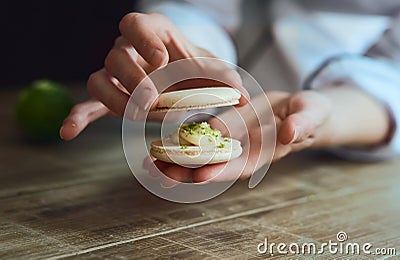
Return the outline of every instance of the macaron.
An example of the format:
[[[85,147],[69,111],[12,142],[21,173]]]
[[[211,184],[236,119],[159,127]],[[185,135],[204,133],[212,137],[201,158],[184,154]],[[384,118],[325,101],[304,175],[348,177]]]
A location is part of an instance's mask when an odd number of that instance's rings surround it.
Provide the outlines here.
[[[242,152],[242,149],[240,141],[226,137],[222,137],[220,131],[216,129],[211,129],[209,124],[205,122],[197,123],[184,124],[173,134],[163,139],[157,140],[151,143],[150,154],[157,159],[164,162],[185,165],[198,165],[222,163],[236,158],[240,156]]]
[[[204,109],[208,108],[230,106],[238,104],[241,94],[238,90],[228,87],[206,87],[202,88],[199,88],[182,90],[167,92],[160,94],[157,107],[151,112],[180,111],[198,109]]]

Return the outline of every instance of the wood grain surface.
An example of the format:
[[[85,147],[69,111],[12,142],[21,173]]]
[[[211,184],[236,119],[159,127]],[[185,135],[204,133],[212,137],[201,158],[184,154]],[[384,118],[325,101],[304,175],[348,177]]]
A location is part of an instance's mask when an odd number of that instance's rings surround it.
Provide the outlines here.
[[[326,254],[316,256],[304,255],[259,255],[256,247],[267,238],[270,242],[299,243],[313,242],[319,245],[330,240],[336,241],[336,235],[340,230],[347,233],[349,242],[372,243],[374,247],[395,247],[400,254],[400,205],[399,201],[400,161],[365,164],[347,162],[320,152],[301,153],[287,158],[273,165],[263,182],[253,190],[249,190],[245,181],[239,182],[221,196],[206,202],[195,204],[179,204],[162,200],[148,192],[135,180],[128,167],[124,157],[120,135],[120,121],[116,119],[103,119],[89,127],[77,140],[51,145],[42,145],[30,143],[23,139],[15,126],[13,108],[16,92],[12,90],[2,90],[0,97],[0,115],[3,123],[0,132],[0,259],[18,258],[23,259],[58,258],[78,256],[85,258],[182,259],[248,259],[257,258],[310,259],[347,258],[361,259],[380,258],[389,259],[389,256],[358,255],[338,256]]]

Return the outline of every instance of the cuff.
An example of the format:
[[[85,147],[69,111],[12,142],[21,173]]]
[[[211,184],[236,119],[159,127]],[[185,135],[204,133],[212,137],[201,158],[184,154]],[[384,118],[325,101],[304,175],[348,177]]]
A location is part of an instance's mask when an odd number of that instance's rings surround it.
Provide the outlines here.
[[[386,108],[391,122],[390,133],[385,143],[374,148],[368,149],[359,149],[339,147],[330,150],[340,156],[348,159],[368,161],[388,159],[400,155],[400,132],[398,128],[400,120],[400,69],[388,61],[382,60],[377,60],[365,57],[359,56],[341,55],[330,59],[323,64],[320,68],[307,79],[304,85],[304,89],[315,89],[329,85],[339,85],[346,84],[360,88],[379,102]]]

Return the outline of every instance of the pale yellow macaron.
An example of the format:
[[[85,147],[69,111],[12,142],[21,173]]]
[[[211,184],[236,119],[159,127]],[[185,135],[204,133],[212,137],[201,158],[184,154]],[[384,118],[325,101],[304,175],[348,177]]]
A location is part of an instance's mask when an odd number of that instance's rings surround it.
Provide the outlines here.
[[[222,137],[220,131],[215,129],[211,129],[209,124],[205,122],[200,123],[192,123],[183,125],[173,134],[163,139],[158,140],[151,143],[150,154],[161,161],[169,163],[174,163],[182,165],[198,165],[222,163],[236,158],[240,156],[242,152],[241,143],[237,140],[230,138]]]
[[[163,93],[159,96],[158,104],[156,108],[151,112],[164,112],[172,110],[177,111],[189,110],[196,109],[203,109],[215,107],[231,106],[234,105],[239,104],[239,100],[241,96],[240,92],[234,88],[226,87],[205,87],[203,88],[199,88],[182,90]]]

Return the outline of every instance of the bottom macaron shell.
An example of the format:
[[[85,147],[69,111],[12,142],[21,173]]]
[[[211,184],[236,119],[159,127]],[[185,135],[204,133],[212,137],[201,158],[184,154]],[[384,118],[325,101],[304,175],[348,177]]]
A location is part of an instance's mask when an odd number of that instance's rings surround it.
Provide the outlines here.
[[[227,145],[226,147],[222,148],[191,146],[183,147],[175,145],[162,146],[162,140],[158,140],[152,143],[151,146],[150,154],[159,160],[165,162],[170,163],[174,163],[182,165],[196,165],[213,164],[225,162],[236,158],[240,156],[242,152],[242,149],[239,141],[231,139],[231,145]]]

